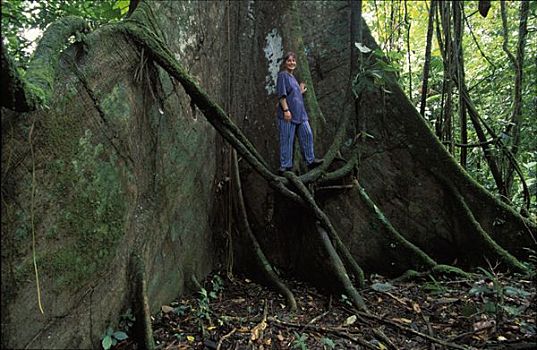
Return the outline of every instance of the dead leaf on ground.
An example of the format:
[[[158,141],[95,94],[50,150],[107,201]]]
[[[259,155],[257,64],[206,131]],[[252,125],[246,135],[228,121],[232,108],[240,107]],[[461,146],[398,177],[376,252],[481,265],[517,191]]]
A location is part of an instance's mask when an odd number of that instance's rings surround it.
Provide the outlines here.
[[[356,315],[352,315],[350,316],[345,320],[344,325],[346,326],[351,325],[356,322],[357,318],[357,316]]]
[[[173,311],[174,309],[173,307],[166,305],[162,305],[161,309],[163,313],[168,313]]]
[[[422,313],[421,312],[421,309],[418,303],[412,303],[412,307],[414,311],[418,314]]]

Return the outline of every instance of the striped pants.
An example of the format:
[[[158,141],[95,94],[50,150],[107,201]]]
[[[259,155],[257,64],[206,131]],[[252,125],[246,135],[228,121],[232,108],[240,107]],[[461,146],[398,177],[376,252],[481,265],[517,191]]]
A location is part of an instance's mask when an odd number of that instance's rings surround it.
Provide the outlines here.
[[[280,142],[280,168],[293,168],[293,150],[295,133],[298,132],[299,141],[304,159],[308,165],[313,162],[315,158],[314,153],[313,136],[311,128],[308,121],[306,121],[300,124],[295,124],[291,122],[287,122],[282,119],[278,119]]]

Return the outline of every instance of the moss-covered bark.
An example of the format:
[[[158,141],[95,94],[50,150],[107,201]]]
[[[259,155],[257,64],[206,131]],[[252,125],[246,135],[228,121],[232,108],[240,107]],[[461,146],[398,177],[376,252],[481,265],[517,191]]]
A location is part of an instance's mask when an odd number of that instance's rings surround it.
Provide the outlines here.
[[[1,61],[2,65],[1,80],[1,97],[0,102],[2,106],[21,112],[33,111],[38,107],[47,106],[53,93],[54,81],[58,64],[62,50],[67,46],[69,37],[88,30],[88,25],[84,19],[72,16],[68,16],[57,21],[51,24],[44,33],[33,55],[26,73],[23,77],[12,60],[8,55],[4,48],[1,49]]]
[[[2,183],[2,258],[2,300],[2,343],[7,347],[97,347],[104,328],[117,325],[118,316],[132,305],[144,323],[140,331],[147,347],[151,347],[148,314],[186,290],[192,275],[200,280],[220,259],[217,241],[226,239],[221,224],[232,171],[224,150],[223,139],[241,155],[239,174],[244,200],[240,212],[257,239],[233,243],[241,253],[234,265],[255,274],[260,272],[244,263],[258,250],[262,267],[270,273],[272,267],[321,284],[332,281],[353,298],[356,307],[365,308],[355,288],[364,281],[362,271],[398,274],[410,268],[428,272],[462,272],[447,265],[458,259],[460,268],[469,269],[484,262],[482,246],[523,258],[523,247],[533,247],[536,226],[498,201],[471,179],[443,148],[399,88],[391,82],[387,86],[392,94],[366,93],[359,102],[366,115],[366,131],[375,138],[357,139],[348,123],[353,108],[345,93],[330,95],[330,91],[348,91],[348,34],[338,27],[349,9],[330,2],[234,2],[141,2],[128,21],[99,30],[65,52],[57,80],[52,85],[49,75],[36,74],[33,84],[50,92],[49,109],[26,115],[28,119],[15,123],[19,115],[3,110]],[[277,176],[277,135],[268,69],[279,50],[270,53],[269,34],[281,36],[285,51],[298,50],[299,63],[318,59],[321,68],[302,73],[311,88],[306,100],[313,120],[320,122],[316,132],[317,149],[328,149],[325,165],[306,174]],[[35,174],[36,246],[42,281],[45,316],[38,314],[34,283],[23,273],[32,256],[28,244],[30,192]],[[346,49],[315,52],[312,42],[343,43]],[[28,129],[35,120],[35,157],[29,157]],[[352,186],[346,191],[315,191],[319,184]],[[318,12],[303,9],[323,6],[323,16],[310,17]],[[365,44],[377,47],[369,33],[365,30]],[[522,270],[519,260],[508,258],[507,263]],[[483,245],[467,244],[479,236]],[[35,173],[29,171],[32,160],[37,165]],[[315,219],[322,229],[315,231]],[[318,31],[328,25],[331,31]]]

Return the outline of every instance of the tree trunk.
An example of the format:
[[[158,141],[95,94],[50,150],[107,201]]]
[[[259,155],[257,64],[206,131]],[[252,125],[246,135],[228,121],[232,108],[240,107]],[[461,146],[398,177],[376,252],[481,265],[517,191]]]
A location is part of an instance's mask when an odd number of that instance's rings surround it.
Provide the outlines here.
[[[505,4],[502,0],[501,5],[501,9],[504,39],[503,48],[515,70],[515,75],[513,93],[513,107],[510,119],[510,123],[506,129],[505,133],[511,137],[511,151],[514,157],[517,155],[520,144],[520,134],[522,123],[522,91],[523,69],[526,40],[528,32],[527,25],[529,9],[529,2],[525,1],[520,3],[520,15],[516,57],[508,50],[508,35]],[[506,193],[506,197],[510,200],[512,198],[512,194],[515,166],[509,159],[505,159],[504,162],[505,173],[504,174]]]
[[[434,21],[436,10],[437,1],[431,0],[430,5],[428,17],[428,26],[426,40],[426,46],[422,80],[421,89],[420,110],[420,114],[425,118],[426,100],[428,93],[428,81],[430,69],[431,55],[432,41],[432,37],[434,29]]]
[[[458,99],[460,130],[460,143],[464,144],[468,143],[467,119],[466,112],[466,103],[465,105],[462,92],[465,85],[464,61],[463,46],[463,24],[462,19],[463,13],[462,9],[463,3],[452,1],[453,12],[454,36],[454,57],[453,62],[455,62],[458,86]],[[460,163],[462,167],[466,169],[467,165],[467,148],[463,147],[460,150]]]
[[[534,247],[535,223],[525,220],[474,182],[444,149],[396,83],[386,87],[393,92],[382,100],[379,92],[366,92],[359,106],[368,112],[368,132],[375,137],[360,143],[360,178],[352,179],[352,173],[340,180],[355,187],[344,193],[317,191],[321,168],[302,177],[281,178],[269,173],[278,167],[274,85],[282,53],[294,49],[299,55],[300,75],[309,85],[307,101],[311,119],[316,129],[316,153],[324,155],[350,108],[342,90],[349,74],[349,26],[339,18],[349,18],[349,7],[336,2],[168,2],[140,2],[127,23],[105,27],[87,35],[83,44],[74,44],[62,55],[49,108],[22,115],[2,108],[2,230],[2,345],[7,348],[96,348],[107,326],[117,327],[118,316],[132,308],[144,329],[142,343],[151,346],[148,314],[188,290],[192,275],[199,280],[224,260],[226,241],[232,235],[235,268],[257,275],[252,240],[224,223],[233,178],[240,178],[245,210],[251,230],[267,260],[285,274],[308,280],[329,291],[355,290],[350,281],[338,278],[334,268],[354,271],[346,250],[365,271],[395,275],[410,269],[428,269],[447,262],[469,270],[486,258],[499,260],[506,269],[522,269],[514,257],[525,257],[524,247]],[[38,311],[30,241],[32,229],[36,236],[36,253],[44,315]],[[240,176],[230,174],[229,151],[222,152],[223,142],[217,131],[239,151]],[[347,161],[351,169],[357,151],[348,146],[336,149],[344,159],[331,163],[327,177]],[[309,74],[308,61],[317,54],[325,79]],[[300,200],[290,201],[306,192],[314,195],[306,208]],[[364,43],[371,48],[378,48],[365,26]],[[320,211],[325,214],[325,222],[315,223]],[[338,234],[344,247],[335,243],[333,234]],[[32,135],[28,142],[28,129],[35,122]],[[316,45],[328,42],[323,51]]]

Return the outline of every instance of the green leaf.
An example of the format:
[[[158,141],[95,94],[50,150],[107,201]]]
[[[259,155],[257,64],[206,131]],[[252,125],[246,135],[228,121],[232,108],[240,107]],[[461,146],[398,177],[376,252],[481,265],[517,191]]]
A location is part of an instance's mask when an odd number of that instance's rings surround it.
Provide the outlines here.
[[[389,283],[375,283],[371,285],[371,287],[372,289],[379,292],[386,292],[393,289],[395,287]]]
[[[489,294],[494,294],[494,292],[492,289],[485,285],[479,285],[471,288],[469,292],[470,295],[486,294],[491,295]]]
[[[505,305],[501,305],[501,307],[505,312],[511,316],[516,316],[520,315],[521,311],[522,311],[521,308],[515,307],[516,306]]]
[[[508,286],[504,288],[504,293],[509,296],[515,296],[526,297],[531,295],[531,293],[527,292],[524,290],[510,286]]]
[[[110,349],[112,345],[112,339],[110,335],[107,335],[103,338],[102,343],[103,349],[106,350]]]
[[[497,307],[496,303],[492,302],[488,301],[490,302],[486,302],[483,306],[483,311],[487,313],[492,314],[496,313],[497,309]]]
[[[128,338],[128,336],[125,332],[121,331],[117,331],[112,334],[112,335],[115,339],[120,340],[118,341],[124,340]]]
[[[115,9],[119,9],[121,11],[121,15],[123,15],[127,13],[128,12],[130,0],[117,0],[116,4],[114,6]]]
[[[325,337],[321,338],[321,343],[328,348],[331,349],[335,348],[335,344],[334,341],[329,338]]]

